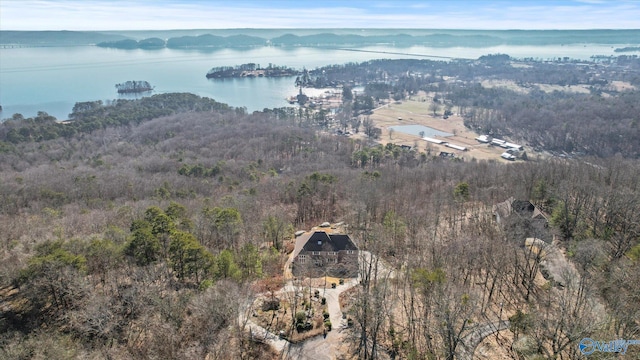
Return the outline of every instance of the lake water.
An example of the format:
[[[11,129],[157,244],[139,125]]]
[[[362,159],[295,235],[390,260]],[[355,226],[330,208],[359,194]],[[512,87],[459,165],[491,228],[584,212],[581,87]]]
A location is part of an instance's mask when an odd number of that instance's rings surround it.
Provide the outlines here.
[[[62,47],[0,48],[0,104],[3,108],[0,119],[10,118],[14,113],[20,113],[27,117],[33,116],[39,111],[45,111],[61,120],[66,119],[74,104],[81,101],[111,100],[119,97],[113,85],[130,80],[145,80],[155,87],[154,93],[178,92],[189,92],[237,107],[245,107],[250,111],[287,106],[286,98],[297,93],[293,78],[249,78],[241,79],[209,80],[204,77],[210,68],[220,66],[231,66],[252,62],[265,66],[270,63],[301,69],[305,67],[310,69],[325,65],[367,61],[372,59],[427,58],[431,55],[474,59],[486,54],[505,53],[517,58],[530,57],[544,59],[563,57],[587,59],[592,55],[614,55],[614,48],[626,45],[582,44],[578,45],[528,46],[515,46],[509,45],[481,48],[462,47],[436,48],[417,46],[400,48],[389,46],[382,46],[359,48],[366,51],[349,51],[341,49],[298,47],[293,48],[265,47],[246,49],[194,50],[124,50],[103,48],[92,46]]]

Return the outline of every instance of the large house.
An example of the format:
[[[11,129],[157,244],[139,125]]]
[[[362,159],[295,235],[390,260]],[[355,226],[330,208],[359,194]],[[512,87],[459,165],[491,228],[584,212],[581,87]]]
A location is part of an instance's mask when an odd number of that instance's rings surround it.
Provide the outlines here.
[[[292,265],[292,272],[294,276],[301,276],[318,277],[322,276],[347,277],[357,277],[358,271],[358,248],[348,235],[340,234],[329,234],[323,231],[317,231],[309,236],[302,236],[299,238],[294,251]]]
[[[542,239],[549,244],[553,237],[548,225],[549,221],[547,217],[544,213],[528,200],[518,200],[511,197],[505,201],[493,206],[493,212],[496,222],[502,226],[509,234],[514,235],[518,238],[526,238],[530,237]]]

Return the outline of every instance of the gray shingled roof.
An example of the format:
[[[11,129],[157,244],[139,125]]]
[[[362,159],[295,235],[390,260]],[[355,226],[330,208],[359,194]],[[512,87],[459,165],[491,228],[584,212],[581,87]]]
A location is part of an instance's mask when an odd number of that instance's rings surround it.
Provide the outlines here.
[[[354,250],[358,250],[356,246],[348,235],[328,234],[326,232],[316,231],[309,239],[303,247],[303,251],[331,251]]]

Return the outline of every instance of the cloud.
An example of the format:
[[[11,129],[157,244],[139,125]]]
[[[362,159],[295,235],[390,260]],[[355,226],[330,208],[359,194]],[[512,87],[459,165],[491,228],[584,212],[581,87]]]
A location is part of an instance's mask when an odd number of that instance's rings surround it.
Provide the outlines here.
[[[67,0],[2,0],[2,11],[0,15],[0,28],[4,30],[125,30],[152,29],[212,29],[235,28],[439,28],[502,29],[579,29],[602,28],[638,28],[637,15],[640,11],[640,3],[636,1],[600,2],[596,0],[578,0],[555,2],[544,2],[533,0],[514,2],[501,0],[457,1],[433,1],[429,2],[408,0],[386,1],[344,1],[326,0],[321,2],[240,0],[232,2],[224,1],[131,0],[93,1]]]
[[[574,0],[578,3],[593,4],[604,4],[605,2],[605,0]]]

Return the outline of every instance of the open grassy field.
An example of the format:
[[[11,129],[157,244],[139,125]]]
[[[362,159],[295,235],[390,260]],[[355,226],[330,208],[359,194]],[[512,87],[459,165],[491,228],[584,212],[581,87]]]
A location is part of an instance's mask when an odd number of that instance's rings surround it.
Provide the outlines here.
[[[466,161],[473,159],[481,159],[505,161],[499,157],[505,150],[498,147],[493,147],[477,142],[474,138],[480,135],[464,127],[462,116],[455,114],[444,120],[442,116],[443,109],[438,110],[436,117],[430,107],[432,103],[429,97],[423,93],[408,100],[389,104],[383,107],[376,109],[371,117],[377,127],[383,131],[379,142],[383,144],[390,143],[413,146],[417,145],[420,152],[426,152],[437,156],[441,151],[453,153]],[[460,151],[443,146],[426,142],[418,136],[403,133],[399,131],[390,131],[389,127],[400,125],[414,125],[412,124],[426,126],[455,135],[439,139],[458,145],[467,147],[468,151]]]

